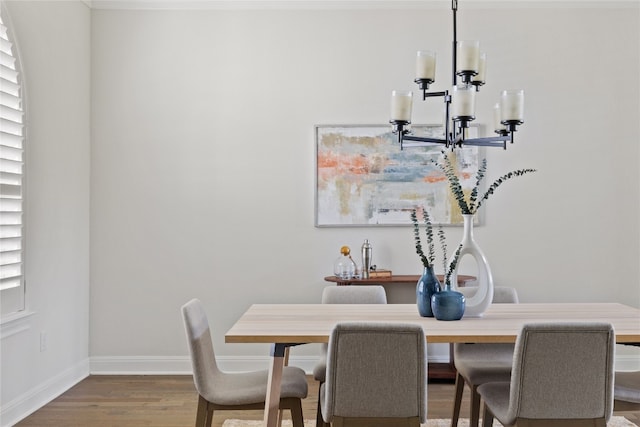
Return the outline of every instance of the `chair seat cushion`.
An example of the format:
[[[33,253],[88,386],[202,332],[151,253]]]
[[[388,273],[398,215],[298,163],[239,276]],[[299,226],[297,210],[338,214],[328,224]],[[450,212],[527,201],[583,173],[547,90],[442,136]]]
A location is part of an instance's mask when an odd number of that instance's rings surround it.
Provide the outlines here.
[[[514,344],[459,344],[455,346],[454,355],[454,361],[457,371],[464,377],[466,382],[475,385],[482,384],[487,382],[506,381],[510,380],[512,364]]]
[[[320,382],[324,382],[326,377],[326,353],[316,364],[314,367],[313,371],[313,375],[315,380]]]
[[[627,402],[640,403],[640,370],[635,372],[615,372],[614,393],[614,399]]]
[[[224,405],[243,405],[264,402],[266,397],[268,378],[268,370],[236,373],[223,373],[220,377],[216,379],[218,387],[202,397],[215,404]],[[307,397],[308,387],[304,371],[298,367],[286,366],[283,371],[281,390],[281,398],[290,398],[290,397],[303,399]]]

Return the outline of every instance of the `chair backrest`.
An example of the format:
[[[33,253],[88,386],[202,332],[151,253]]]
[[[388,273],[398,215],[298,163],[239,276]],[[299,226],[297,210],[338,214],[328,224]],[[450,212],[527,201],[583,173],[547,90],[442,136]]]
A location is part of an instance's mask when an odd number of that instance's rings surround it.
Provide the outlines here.
[[[322,299],[322,304],[386,304],[387,300],[385,291],[383,286],[377,285],[353,285],[351,286],[333,286],[327,287],[323,290]]]
[[[494,294],[492,303],[519,303],[519,300],[517,292],[514,288],[497,286],[494,289]]]
[[[323,401],[323,414],[326,421],[330,421],[336,416],[348,418],[380,418],[385,417],[398,418],[419,417],[421,422],[426,422],[427,394],[427,361],[426,338],[421,325],[398,323],[361,322],[343,322],[337,324],[330,335],[325,388],[325,395]]]
[[[454,358],[463,356],[463,353],[467,355],[474,352],[479,358],[486,357],[488,351],[490,355],[495,349],[502,348],[504,352],[514,347],[513,344],[478,344],[454,343],[453,347],[454,351]],[[517,292],[514,288],[496,286],[494,289],[494,294],[492,303],[519,303],[519,300]],[[462,292],[465,296],[475,293],[474,287],[459,287],[458,291]]]
[[[506,287],[494,286],[494,293],[492,303],[519,303],[519,300],[517,292],[514,288]],[[460,287],[456,289],[465,295],[465,297],[470,297],[474,295],[477,290],[477,287],[472,286],[468,287]]]
[[[350,286],[332,286],[324,288],[322,296],[322,304],[387,304],[386,293],[384,287],[379,285],[352,285]],[[327,344],[322,344],[322,351],[327,352]]]
[[[516,342],[512,372],[508,418],[547,419],[609,419],[612,413],[614,371],[613,366],[615,339],[614,331],[610,323],[557,323],[525,324]]]
[[[205,396],[212,394],[215,378],[220,375],[220,371],[217,365],[208,321],[203,305],[198,299],[192,299],[181,308],[192,364],[194,383],[199,394]]]

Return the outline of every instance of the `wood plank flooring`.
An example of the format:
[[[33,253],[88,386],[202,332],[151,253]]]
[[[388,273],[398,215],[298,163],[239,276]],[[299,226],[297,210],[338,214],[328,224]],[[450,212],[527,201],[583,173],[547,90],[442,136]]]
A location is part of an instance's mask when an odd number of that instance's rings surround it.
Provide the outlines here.
[[[57,398],[16,425],[18,427],[87,427],[132,427],[145,426],[168,427],[194,426],[197,397],[191,376],[90,376]],[[451,418],[454,387],[451,382],[435,382],[428,385],[428,418]],[[253,419],[262,419],[262,411],[218,411],[214,416],[213,427],[221,427],[226,418]],[[303,402],[304,419],[315,419],[317,399],[317,383],[309,376],[309,395]],[[620,413],[640,426],[640,412]],[[462,417],[468,417],[468,388],[463,397]]]

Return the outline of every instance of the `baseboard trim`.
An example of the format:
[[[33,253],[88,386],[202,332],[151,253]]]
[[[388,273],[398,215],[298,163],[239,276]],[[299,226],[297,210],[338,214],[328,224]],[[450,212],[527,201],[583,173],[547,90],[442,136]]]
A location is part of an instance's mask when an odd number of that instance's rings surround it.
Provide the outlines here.
[[[189,356],[169,356],[165,357],[157,356],[109,356],[105,357],[90,357],[90,371],[91,375],[173,375],[192,374],[191,363]]]
[[[0,408],[0,418],[2,427],[8,427],[12,426],[54,399],[78,383],[89,375],[89,359],[85,359],[75,365],[17,397]]]
[[[633,355],[617,355],[615,359],[615,369],[618,371],[640,371],[640,360],[637,356]]]

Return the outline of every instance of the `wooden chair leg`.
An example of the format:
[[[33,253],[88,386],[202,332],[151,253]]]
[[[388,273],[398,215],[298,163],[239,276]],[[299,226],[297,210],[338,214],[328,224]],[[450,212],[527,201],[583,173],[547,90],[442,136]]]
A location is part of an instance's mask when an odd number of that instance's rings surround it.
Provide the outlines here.
[[[205,425],[205,427],[211,427],[213,418],[214,410],[212,406],[209,406],[209,408],[207,412],[207,417]]]
[[[290,347],[285,347],[284,351],[283,364],[284,366],[288,366],[288,362],[290,354]],[[277,427],[281,427],[283,418],[284,418],[284,411],[281,407],[278,412],[277,421]]]
[[[316,423],[316,427],[324,427],[324,423],[325,424],[323,419],[321,409],[320,396],[318,396],[317,409]]]
[[[465,381],[461,374],[457,372],[455,383],[455,394],[453,410],[452,418],[451,423],[451,427],[457,427],[460,413],[462,399]]]
[[[331,425],[329,424],[324,422],[324,420],[322,416],[321,407],[321,392],[320,392],[323,382],[320,382],[318,388],[317,410],[316,417],[316,427],[328,427]]]
[[[198,427],[207,427],[208,413],[208,401],[199,394],[195,426]]]
[[[478,427],[479,425],[480,407],[481,397],[477,390],[477,385],[471,386],[471,397],[470,418],[470,422],[469,427]]]
[[[493,425],[493,421],[494,417],[493,415],[486,404],[484,405],[483,416],[483,421],[482,426],[485,427],[492,427]]]
[[[293,427],[304,427],[304,421],[302,408],[302,404],[300,399],[296,399],[296,403],[292,405],[290,409],[291,411],[291,415]]]

